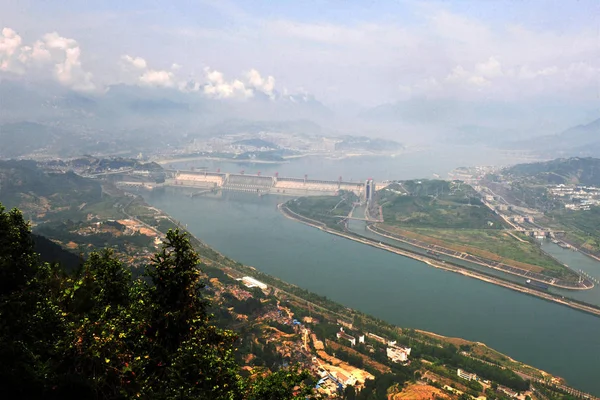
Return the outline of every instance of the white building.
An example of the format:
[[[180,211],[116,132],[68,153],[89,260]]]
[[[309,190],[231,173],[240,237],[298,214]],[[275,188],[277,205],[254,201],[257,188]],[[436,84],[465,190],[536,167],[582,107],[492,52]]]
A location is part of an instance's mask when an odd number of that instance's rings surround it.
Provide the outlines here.
[[[388,347],[386,350],[387,357],[391,359],[392,362],[401,363],[405,363],[408,359],[408,354],[405,350],[405,349],[397,347]]]
[[[477,376],[476,374],[467,372],[461,369],[458,369],[457,371],[457,375],[460,377],[469,381],[473,380],[477,380]]]
[[[241,280],[246,286],[250,288],[257,287],[263,290],[266,290],[268,286],[265,284],[251,277],[247,276],[246,276],[241,279]]]
[[[359,343],[365,343],[365,335],[360,335],[359,338]]]

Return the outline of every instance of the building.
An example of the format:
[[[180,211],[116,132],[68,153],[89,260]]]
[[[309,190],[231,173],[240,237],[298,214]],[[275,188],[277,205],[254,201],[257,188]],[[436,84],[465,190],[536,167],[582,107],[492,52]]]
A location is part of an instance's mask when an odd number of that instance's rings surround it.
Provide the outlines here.
[[[387,343],[386,342],[386,341],[383,337],[370,333],[366,333],[366,336],[370,338],[383,344]]]
[[[510,397],[516,398],[517,396],[518,398],[518,393],[507,387],[503,386],[498,386],[498,391],[502,392]]]
[[[364,345],[365,341],[365,335],[360,335],[359,338],[359,343],[363,343]]]
[[[398,347],[388,347],[386,350],[387,357],[391,359],[392,362],[400,363],[404,363],[408,361],[408,357],[409,353],[405,351],[405,349]]]
[[[245,285],[250,288],[257,287],[263,290],[266,290],[268,286],[265,284],[251,277],[247,276],[244,277],[240,279],[244,284]]]
[[[337,323],[349,329],[352,329],[353,327],[353,326],[352,322],[347,322],[343,320],[339,319],[337,319]]]
[[[355,346],[356,344],[356,339],[352,336],[351,336],[344,332],[343,327],[342,329],[341,327],[339,332],[337,332],[336,336],[338,339],[342,339],[346,340],[350,342],[351,346]]]
[[[477,380],[477,376],[476,374],[467,372],[461,369],[458,369],[457,371],[457,375],[462,378],[468,380],[468,381]]]

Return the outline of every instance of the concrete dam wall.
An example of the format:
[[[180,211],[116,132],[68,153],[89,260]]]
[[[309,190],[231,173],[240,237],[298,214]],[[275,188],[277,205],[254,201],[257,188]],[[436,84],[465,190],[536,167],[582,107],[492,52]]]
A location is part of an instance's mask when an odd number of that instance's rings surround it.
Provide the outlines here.
[[[297,178],[222,173],[216,172],[173,171],[170,178],[166,180],[165,185],[197,188],[203,190],[230,190],[266,194],[270,193],[283,195],[300,196],[334,195],[341,190],[351,191],[360,196],[364,193],[365,183],[355,182],[316,180]]]

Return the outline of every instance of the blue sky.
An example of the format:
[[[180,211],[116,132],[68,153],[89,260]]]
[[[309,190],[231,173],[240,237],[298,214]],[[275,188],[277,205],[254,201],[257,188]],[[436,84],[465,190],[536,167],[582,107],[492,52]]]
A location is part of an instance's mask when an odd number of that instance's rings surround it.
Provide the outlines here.
[[[99,90],[115,83],[173,87],[182,90],[196,90],[207,96],[245,99],[258,90],[266,93],[309,92],[328,103],[353,102],[368,105],[418,98],[438,98],[465,101],[520,101],[524,98],[584,102],[598,101],[600,68],[600,1],[299,1],[102,1],[58,1],[0,0],[0,27],[6,28],[0,37],[0,73],[21,77],[54,79],[76,90]]]

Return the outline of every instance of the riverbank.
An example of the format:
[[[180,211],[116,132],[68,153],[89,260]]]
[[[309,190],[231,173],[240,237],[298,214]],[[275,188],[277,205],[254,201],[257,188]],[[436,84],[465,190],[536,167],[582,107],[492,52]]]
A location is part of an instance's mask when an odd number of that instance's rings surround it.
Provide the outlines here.
[[[594,283],[590,281],[584,281],[581,286],[566,285],[550,281],[552,277],[546,276],[540,277],[536,277],[531,273],[528,275],[524,273],[518,268],[496,262],[496,267],[492,263],[480,257],[475,258],[471,255],[467,255],[471,257],[470,262],[505,273],[518,276],[524,279],[530,279],[555,287],[570,290],[589,290],[594,287]],[[424,250],[428,250],[433,247],[424,242],[420,242],[416,241],[410,242],[405,239],[374,224],[367,226],[368,230],[377,235],[413,246],[418,247]],[[434,250],[449,257],[454,257],[451,253],[455,251],[434,244]]]
[[[299,305],[323,312],[327,315],[332,315],[340,320],[352,321],[352,316],[358,315],[369,320],[373,317],[332,302],[326,298],[321,298],[335,307],[331,308],[326,304],[311,299],[312,294],[300,289],[300,291],[310,296],[294,294],[299,288],[295,285],[291,285],[278,278],[270,277],[252,267],[240,264],[230,259],[203,243],[177,221],[161,210],[154,208],[179,226],[184,231],[188,233],[193,244],[204,249],[210,249],[214,256],[207,259],[201,256],[202,261],[220,269],[232,277],[238,278],[249,275],[255,277],[277,289],[278,293],[288,299],[296,299]],[[532,366],[518,361],[480,342],[445,336],[419,329],[415,329],[419,334],[441,341],[436,343],[422,337],[412,335],[408,336],[411,340],[441,347],[447,344],[457,345],[457,341],[475,348],[472,355],[465,353],[461,354],[483,363],[510,370],[525,379],[534,380],[542,385],[556,387],[555,382],[565,383],[564,379]],[[595,397],[566,386],[562,386],[558,389],[571,393],[580,393],[591,399]],[[402,333],[405,329],[390,325],[390,329]],[[482,353],[481,348],[485,349]]]
[[[356,235],[333,230],[325,226],[325,224],[307,218],[297,214],[289,209],[282,203],[277,206],[279,211],[286,217],[295,221],[303,223],[323,231],[327,233],[339,236],[364,244],[423,262],[435,268],[457,273],[467,277],[478,279],[485,282],[490,283],[556,303],[598,316],[600,316],[600,309],[582,304],[548,293],[542,292],[532,289],[504,280],[448,263],[443,262],[418,254],[377,242],[371,239],[358,237]]]

